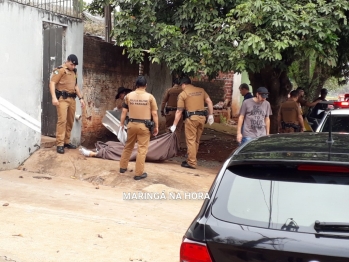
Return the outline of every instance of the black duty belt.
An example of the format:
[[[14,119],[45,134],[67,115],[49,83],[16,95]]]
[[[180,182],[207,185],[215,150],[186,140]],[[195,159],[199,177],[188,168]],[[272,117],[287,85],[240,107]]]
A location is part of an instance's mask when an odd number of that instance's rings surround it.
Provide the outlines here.
[[[177,109],[177,107],[166,107],[165,109],[167,112],[172,111],[176,111]]]
[[[65,99],[69,97],[76,98],[77,94],[75,93],[69,93],[65,91],[63,91],[55,90],[55,92],[58,100],[59,99],[61,95],[62,96],[64,100]]]
[[[139,119],[129,118],[129,122],[133,122],[146,123],[146,121],[151,121],[149,120],[143,119]]]
[[[153,121],[145,119],[137,119],[131,118],[130,117],[129,122],[137,122],[145,124],[145,125],[149,130],[152,134],[153,132],[155,127],[155,123]]]
[[[291,128],[295,129],[295,131],[299,131],[301,130],[301,126],[299,125],[294,124],[296,123],[287,123],[283,121],[281,121],[282,129]]]
[[[192,115],[207,116],[207,111],[195,111],[191,112],[187,111],[187,117],[191,117]]]

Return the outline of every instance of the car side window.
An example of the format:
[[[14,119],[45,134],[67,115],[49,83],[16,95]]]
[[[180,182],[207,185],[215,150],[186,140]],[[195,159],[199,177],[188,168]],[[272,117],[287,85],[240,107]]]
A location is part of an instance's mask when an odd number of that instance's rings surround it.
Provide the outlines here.
[[[344,115],[340,115],[336,116],[337,115],[332,115],[332,132],[336,132],[349,133],[349,116]],[[327,116],[323,127],[321,131],[322,132],[329,132],[330,128],[330,125],[329,116]]]

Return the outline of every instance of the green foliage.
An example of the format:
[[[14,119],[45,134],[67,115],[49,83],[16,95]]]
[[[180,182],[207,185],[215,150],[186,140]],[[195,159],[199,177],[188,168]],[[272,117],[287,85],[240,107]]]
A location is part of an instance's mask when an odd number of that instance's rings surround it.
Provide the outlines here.
[[[226,117],[225,117],[222,115],[220,115],[220,123],[224,123],[223,124],[227,123],[227,121]]]
[[[115,9],[117,5],[113,3],[115,3],[115,2],[111,0],[94,0],[89,4],[87,5],[86,10],[93,15],[97,15],[104,16],[104,7],[109,4],[111,7],[111,9]]]
[[[113,36],[118,44],[125,47],[130,58],[137,62],[143,61],[145,52],[149,54],[149,59],[154,62],[164,62],[173,70],[181,71],[194,74],[200,70],[210,76],[214,76],[221,71],[226,72],[232,70],[239,72],[245,70],[249,72],[257,72],[269,66],[285,71],[293,62],[307,58],[313,58],[317,65],[326,66],[338,75],[343,74],[343,68],[347,68],[349,29],[347,23],[349,4],[347,0],[335,0],[329,1],[317,0],[189,0],[115,0],[110,4],[120,7],[120,12],[115,12]],[[95,0],[88,10],[101,13],[104,1]]]
[[[341,89],[341,87],[338,82],[338,79],[334,78],[336,77],[331,77],[329,78],[328,78],[324,84],[324,88],[328,89],[328,91],[332,93],[336,93],[337,90]]]

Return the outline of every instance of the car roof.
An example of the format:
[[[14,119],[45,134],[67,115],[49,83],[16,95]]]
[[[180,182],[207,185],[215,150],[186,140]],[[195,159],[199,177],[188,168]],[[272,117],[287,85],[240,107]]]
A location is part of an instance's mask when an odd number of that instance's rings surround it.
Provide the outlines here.
[[[231,159],[233,161],[295,161],[318,162],[339,162],[349,166],[349,134],[333,133],[332,134],[333,143],[328,143],[329,137],[328,133],[310,133],[307,132],[303,133],[275,134],[274,135],[264,136],[253,140],[235,151]]]
[[[347,108],[343,109],[334,109],[330,110],[332,115],[349,115],[349,109]]]

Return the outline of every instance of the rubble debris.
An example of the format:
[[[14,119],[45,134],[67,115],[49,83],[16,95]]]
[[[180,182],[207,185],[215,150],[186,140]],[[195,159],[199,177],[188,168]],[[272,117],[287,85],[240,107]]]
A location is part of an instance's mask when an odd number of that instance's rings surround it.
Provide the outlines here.
[[[223,109],[224,105],[224,102],[222,101],[218,102],[217,104],[213,105],[213,109]]]
[[[104,183],[105,179],[98,175],[96,176],[92,176],[84,179],[82,180],[87,181],[93,184],[93,185],[97,185],[102,184]]]

